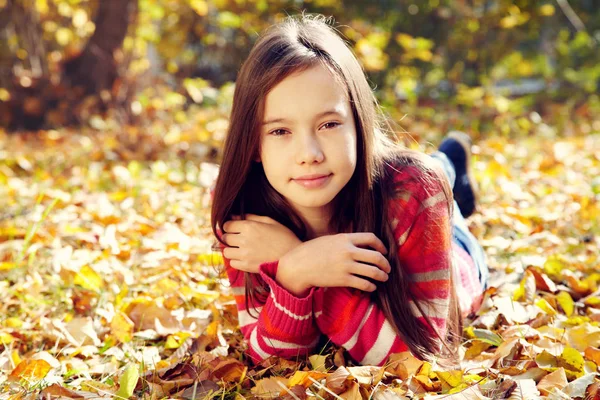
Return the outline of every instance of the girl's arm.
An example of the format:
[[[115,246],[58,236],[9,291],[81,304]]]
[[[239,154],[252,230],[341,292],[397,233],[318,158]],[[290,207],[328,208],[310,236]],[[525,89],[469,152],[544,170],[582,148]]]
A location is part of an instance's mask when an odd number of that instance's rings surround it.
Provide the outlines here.
[[[276,282],[274,278],[277,271],[278,262],[262,263],[259,274],[250,274],[255,283],[266,282],[270,289],[266,301],[246,304],[244,273],[230,266],[229,260],[224,257],[224,263],[238,309],[238,316],[240,328],[248,344],[248,353],[255,363],[272,356],[277,356],[289,359],[309,354],[316,346],[320,333],[316,327],[312,310],[314,290],[309,291],[305,297],[297,297],[291,294]]]
[[[416,185],[407,186],[389,205],[389,213],[398,247],[398,255],[401,267],[407,270],[411,278],[411,287],[414,298],[430,300],[429,304],[420,302],[422,308],[441,334],[445,334],[448,315],[450,296],[451,253],[450,246],[450,219],[447,203],[440,183],[434,181],[427,190]],[[369,294],[348,288],[326,288],[318,291],[315,297],[315,311],[317,327],[335,343],[345,348],[355,360],[362,364],[377,365],[384,363],[390,354],[408,350],[407,346],[399,337]],[[412,310],[417,319],[428,326],[419,309],[412,303]]]

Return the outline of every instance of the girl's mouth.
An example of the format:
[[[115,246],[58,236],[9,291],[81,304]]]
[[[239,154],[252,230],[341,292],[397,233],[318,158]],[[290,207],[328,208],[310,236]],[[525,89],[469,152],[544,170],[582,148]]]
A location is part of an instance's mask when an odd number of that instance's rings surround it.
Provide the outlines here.
[[[327,175],[317,175],[313,177],[311,176],[293,179],[293,181],[304,187],[309,189],[318,188],[326,184],[330,179],[333,174]]]

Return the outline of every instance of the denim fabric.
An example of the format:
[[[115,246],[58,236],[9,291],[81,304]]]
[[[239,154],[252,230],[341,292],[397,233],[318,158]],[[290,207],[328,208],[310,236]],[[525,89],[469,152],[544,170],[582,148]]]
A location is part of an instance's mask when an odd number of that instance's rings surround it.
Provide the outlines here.
[[[453,240],[463,247],[472,258],[479,272],[479,279],[483,289],[487,288],[489,276],[489,269],[485,260],[485,254],[483,249],[477,240],[468,229],[465,219],[462,215],[456,201],[454,201],[453,226]],[[449,180],[450,187],[454,187],[456,175],[454,166],[444,153],[436,152],[430,156],[440,164]]]

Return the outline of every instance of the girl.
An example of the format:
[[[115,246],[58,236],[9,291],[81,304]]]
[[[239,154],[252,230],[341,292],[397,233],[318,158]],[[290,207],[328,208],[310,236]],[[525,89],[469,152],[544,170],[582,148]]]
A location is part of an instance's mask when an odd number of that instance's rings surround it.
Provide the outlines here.
[[[461,211],[468,215],[475,208],[474,189],[468,173],[469,144],[463,133],[450,134],[433,158],[398,146],[381,132],[377,104],[364,73],[351,50],[322,17],[291,18],[271,28],[259,39],[239,72],[220,173],[215,186],[212,211],[212,229],[221,244],[227,273],[238,305],[240,327],[248,343],[248,353],[255,362],[274,355],[290,358],[312,353],[322,333],[347,350],[355,362],[381,366],[390,354],[408,350],[421,359],[457,361],[456,348],[461,335],[461,316],[473,311],[485,285],[486,269],[481,248],[466,228],[458,209],[453,210],[453,189]]]

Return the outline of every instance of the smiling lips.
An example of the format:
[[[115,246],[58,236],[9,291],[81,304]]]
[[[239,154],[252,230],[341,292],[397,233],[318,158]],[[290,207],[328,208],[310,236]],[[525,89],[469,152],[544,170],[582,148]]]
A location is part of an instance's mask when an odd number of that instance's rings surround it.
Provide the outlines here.
[[[298,178],[293,179],[293,181],[301,185],[306,188],[318,188],[324,185],[330,178],[332,174],[325,175],[323,174],[314,174],[302,176]]]

